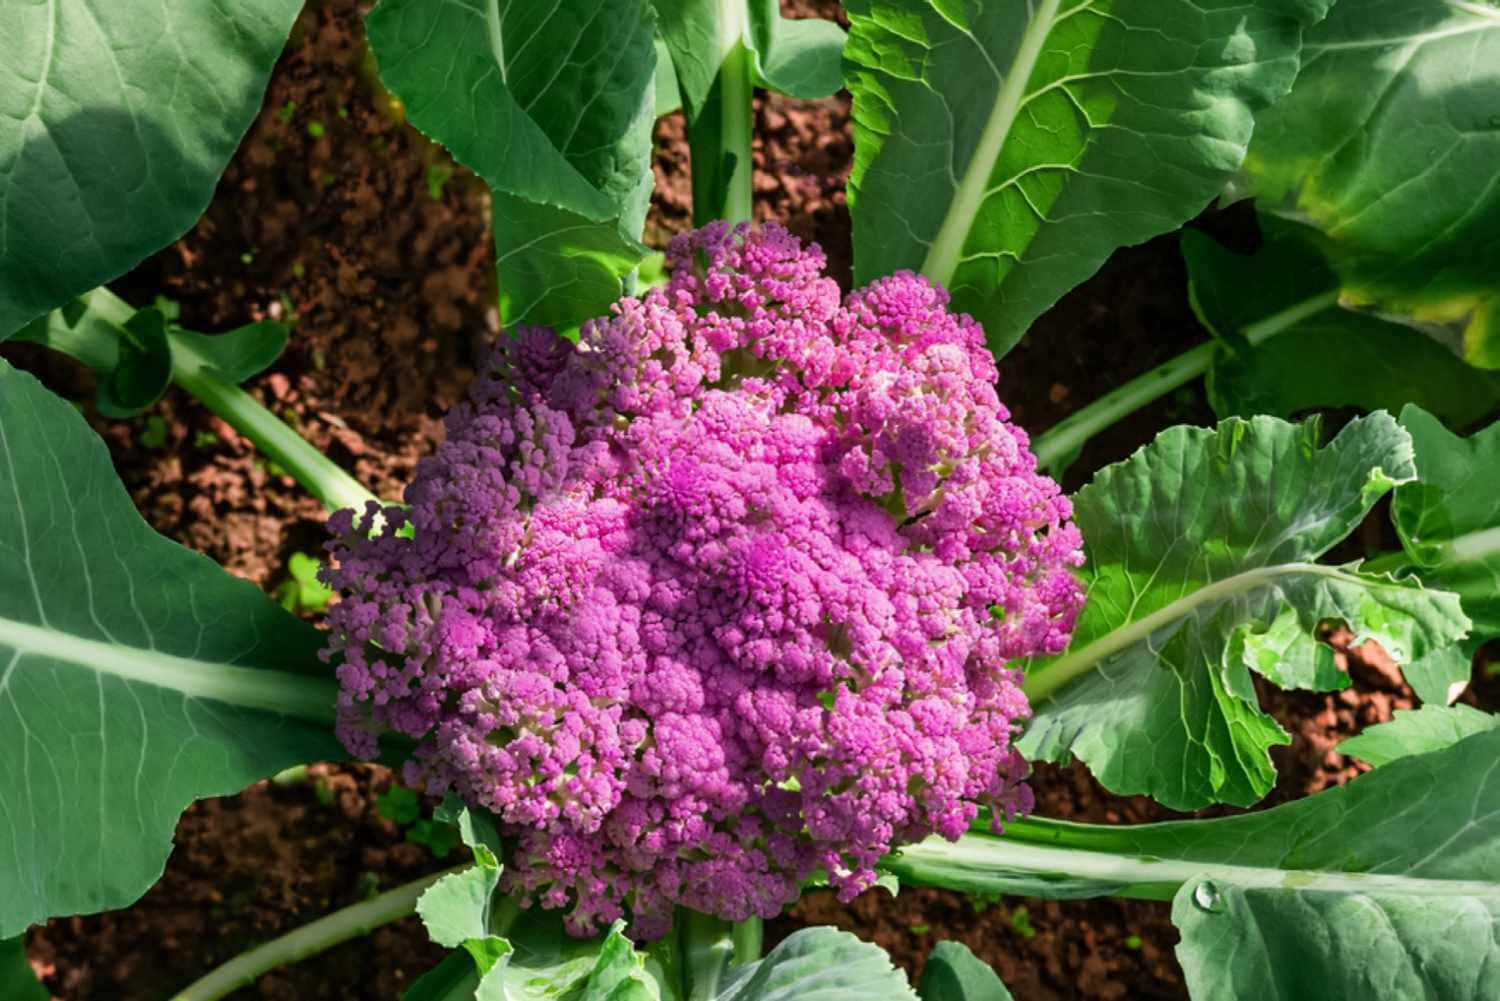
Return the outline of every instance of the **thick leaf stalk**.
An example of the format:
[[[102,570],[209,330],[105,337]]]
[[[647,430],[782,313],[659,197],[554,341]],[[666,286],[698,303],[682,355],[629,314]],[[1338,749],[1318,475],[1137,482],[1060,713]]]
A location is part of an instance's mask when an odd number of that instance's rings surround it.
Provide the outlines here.
[[[751,55],[743,44],[736,42],[726,55],[704,106],[689,124],[688,133],[691,155],[694,217],[695,225],[702,226],[718,219],[734,222],[751,221],[753,211],[752,178],[753,97]]]
[[[173,329],[166,331],[166,346],[170,356],[161,363],[170,365],[170,379],[252,441],[268,457],[332,510],[352,508],[361,512],[375,496],[237,385],[203,352],[202,345],[212,339]],[[99,287],[80,299],[90,315],[102,322],[87,324],[51,323],[42,342],[96,368],[101,358],[113,358],[115,346],[104,341],[131,337],[128,326],[138,311],[106,288]]]
[[[1037,438],[1033,447],[1040,467],[1049,468],[1068,464],[1089,439],[1143,407],[1206,373],[1213,361],[1219,345],[1211,341],[1199,345],[1142,374],[1071,415]],[[1337,306],[1339,292],[1335,289],[1311,297],[1245,328],[1242,333],[1251,348],[1312,316]]]
[[[215,969],[174,996],[173,1001],[214,1001],[251,984],[262,975],[280,966],[307,959],[413,913],[422,894],[442,877],[466,867],[461,866],[446,872],[425,876],[362,902],[346,907],[237,956]]]

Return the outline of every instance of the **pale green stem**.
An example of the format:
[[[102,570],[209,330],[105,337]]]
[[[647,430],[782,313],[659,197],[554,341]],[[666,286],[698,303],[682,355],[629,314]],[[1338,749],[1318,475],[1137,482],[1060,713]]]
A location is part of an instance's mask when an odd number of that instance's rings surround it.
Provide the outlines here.
[[[1297,575],[1312,575],[1335,578],[1355,579],[1337,568],[1313,563],[1291,563],[1257,568],[1233,575],[1200,588],[1140,619],[1110,631],[1091,643],[1061,656],[1025,679],[1022,688],[1032,706],[1049,697],[1060,688],[1093,670],[1106,659],[1135,644],[1145,640],[1158,630],[1193,613],[1199,606],[1225,600],[1235,595],[1264,586],[1277,579]]]
[[[1362,562],[1359,566],[1360,571],[1366,573],[1393,573],[1404,568],[1415,565],[1409,555],[1403,551],[1393,551],[1379,554]]]
[[[1390,573],[1409,567],[1452,565],[1486,560],[1500,554],[1500,525],[1457,536],[1433,547],[1434,556],[1420,564],[1404,551],[1382,553],[1363,562],[1359,568],[1362,572],[1379,573]]]
[[[105,677],[140,683],[190,699],[202,699],[247,708],[260,709],[328,725],[334,722],[337,685],[330,677],[246,667],[219,661],[183,657],[151,649],[82,637],[62,630],[0,617],[0,645],[23,655],[32,654],[47,661],[72,665]]]
[[[683,966],[687,1001],[712,1001],[719,993],[724,978],[736,957],[735,928],[730,922],[695,910],[681,909],[678,913],[679,928],[678,933],[682,948]]]
[[[172,1001],[214,1001],[250,984],[270,970],[320,954],[342,943],[367,934],[384,925],[414,913],[417,900],[426,889],[443,876],[463,870],[466,865],[416,880],[357,904],[344,908],[235,957],[192,984],[174,997]]]
[[[751,58],[741,39],[744,26],[728,23],[722,43],[724,55],[713,87],[705,104],[689,123],[688,136],[691,154],[695,224],[701,226],[720,219],[732,222],[751,221],[753,214],[753,95]],[[728,176],[722,176],[727,162]]]
[[[960,260],[966,238],[989,193],[992,172],[1011,130],[1022,110],[1027,84],[1040,57],[1061,5],[1059,0],[1041,0],[1030,15],[1009,71],[1000,88],[970,160],[949,203],[949,207],[921,267],[921,273],[940,285],[949,286]]]
[[[720,70],[721,130],[721,150],[733,154],[735,159],[719,218],[732,222],[750,221],[753,217],[752,156],[753,128],[753,93],[750,74],[751,67],[749,54],[743,44],[736,44],[726,56]]]
[[[1494,884],[1478,880],[1418,878],[1402,875],[1239,865],[1142,854],[1112,848],[1130,828],[1036,820],[1033,826],[1059,835],[1048,843],[1007,835],[965,834],[955,843],[936,836],[903,848],[880,863],[905,883],[940,887],[970,893],[1000,893],[1034,895],[1054,899],[1076,899],[1109,895],[1142,899],[1170,899],[1185,882],[1202,877],[1241,887],[1294,887],[1302,890],[1347,893],[1393,893],[1434,897],[1487,896],[1494,892]]]
[[[1444,562],[1464,563],[1487,559],[1500,553],[1500,525],[1456,537],[1440,546],[1441,558]]]
[[[1033,450],[1041,467],[1049,468],[1073,453],[1090,438],[1131,413],[1207,372],[1218,344],[1210,340],[1140,375],[1060,422],[1034,441]],[[1332,290],[1304,300],[1244,328],[1242,334],[1249,345],[1254,346],[1306,319],[1338,304],[1338,290]]]
[[[351,508],[362,512],[367,502],[379,499],[238,386],[226,381],[184,341],[172,338],[173,381],[248,438],[258,448],[332,510]],[[136,310],[102,286],[87,295],[88,307],[120,329]]]
[[[764,942],[764,924],[762,918],[757,917],[735,923],[732,932],[734,951],[734,965],[740,965],[762,959]]]

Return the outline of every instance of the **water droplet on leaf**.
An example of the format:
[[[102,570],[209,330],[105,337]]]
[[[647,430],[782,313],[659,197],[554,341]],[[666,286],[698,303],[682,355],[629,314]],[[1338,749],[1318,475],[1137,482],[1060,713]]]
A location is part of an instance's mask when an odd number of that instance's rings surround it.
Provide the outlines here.
[[[1212,882],[1203,881],[1193,890],[1193,898],[1196,905],[1202,910],[1213,913],[1223,912],[1225,905],[1223,899],[1218,889]]]

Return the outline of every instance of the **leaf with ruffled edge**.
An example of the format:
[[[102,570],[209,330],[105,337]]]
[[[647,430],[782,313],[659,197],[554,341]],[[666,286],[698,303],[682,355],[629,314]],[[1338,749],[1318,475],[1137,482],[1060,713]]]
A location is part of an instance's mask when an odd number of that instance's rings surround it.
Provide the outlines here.
[[[1393,720],[1369,727],[1353,737],[1344,740],[1337,745],[1337,751],[1379,767],[1400,758],[1442,749],[1476,733],[1500,728],[1500,717],[1463,705],[1427,705],[1415,710],[1396,710]]]
[[[1221,802],[1247,806],[1264,796],[1276,779],[1268,748],[1290,742],[1284,730],[1259,708],[1252,671],[1283,687],[1329,690],[1349,683],[1315,633],[1322,620],[1343,620],[1361,641],[1375,639],[1399,662],[1409,662],[1456,643],[1470,627],[1455,594],[1423,588],[1419,583],[1314,562],[1355,527],[1384,493],[1415,478],[1411,438],[1384,412],[1351,422],[1331,443],[1321,447],[1318,421],[1295,425],[1270,417],[1225,420],[1215,429],[1177,426],[1127,460],[1102,470],[1074,499],[1088,559],[1082,575],[1089,595],[1067,651],[1030,662],[1025,686],[1036,713],[1019,746],[1029,758],[1056,761],[1077,755],[1108,789],[1121,794],[1146,794],[1175,809],[1189,810]]]

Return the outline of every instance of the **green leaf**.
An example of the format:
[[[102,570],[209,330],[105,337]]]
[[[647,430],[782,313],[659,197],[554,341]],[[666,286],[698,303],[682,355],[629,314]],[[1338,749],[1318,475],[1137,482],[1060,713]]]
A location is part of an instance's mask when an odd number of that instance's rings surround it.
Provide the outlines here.
[[[122,907],[143,893],[162,872],[178,815],[195,798],[232,793],[298,763],[343,757],[331,730],[336,686],[319,660],[320,633],[281,610],[255,587],[153,532],[135,511],[104,446],[73,408],[42,388],[33,378],[0,361],[0,556],[8,570],[0,576],[0,859],[0,937],[52,916]]]
[[[1340,753],[1360,759],[1377,768],[1399,758],[1445,748],[1473,734],[1500,727],[1500,717],[1461,704],[1452,706],[1427,705],[1417,710],[1397,710],[1392,721],[1370,727],[1358,734],[1339,743],[1336,748]]]
[[[782,941],[762,959],[732,969],[724,988],[714,1001],[779,1001],[815,997],[821,1001],[915,1001],[916,997],[902,972],[893,967],[887,954],[877,946],[864,942],[847,932],[827,926],[800,929]]]
[[[841,58],[847,35],[835,22],[818,18],[793,19],[782,17],[778,0],[747,0],[748,26],[747,46],[754,55],[754,74],[758,85],[800,99],[822,99],[835,93],[843,87]]]
[[[1259,209],[1318,227],[1326,236],[1345,302],[1427,328],[1471,363],[1500,368],[1500,299],[1496,293],[1493,262],[1500,251],[1500,186],[1493,184],[1493,164],[1500,155],[1500,79],[1492,69],[1500,63],[1500,20],[1492,4],[1441,0],[1339,0],[1326,21],[1309,31],[1304,47],[1305,68],[1288,98],[1258,115],[1255,134],[1237,189],[1256,196]]]
[[[1339,787],[1264,811],[1226,818],[1128,826],[1021,820],[1008,823],[1004,837],[970,833],[954,845],[937,837],[906,848],[885,862],[905,880],[983,893],[1025,893],[1063,899],[1116,893],[1149,899],[1174,899],[1173,918],[1183,935],[1177,951],[1194,998],[1403,998],[1466,999],[1494,996],[1493,973],[1500,958],[1493,932],[1500,890],[1500,730],[1487,730],[1436,752],[1402,758]]]
[[[378,815],[402,826],[411,824],[420,814],[420,802],[418,794],[413,790],[401,785],[393,785],[378,797],[376,806]]]
[[[659,37],[654,42],[656,57],[656,65],[654,77],[655,96],[654,100],[655,114],[658,118],[678,110],[683,106],[682,98],[674,69],[672,65],[670,52],[664,40]]]
[[[93,307],[85,300],[77,300],[22,328],[16,339],[38,343],[67,354],[87,364],[97,373],[96,405],[102,415],[119,418],[132,417],[151,407],[169,387],[172,371],[172,359],[165,317],[155,309],[140,310],[121,322],[109,313]]]
[[[186,346],[228,382],[238,384],[264,371],[282,354],[290,337],[291,326],[277,321],[262,320],[219,334],[202,334],[173,327],[171,339],[175,348]]]
[[[1393,504],[1393,517],[1404,548],[1417,565],[1423,581],[1459,593],[1465,611],[1474,621],[1474,639],[1483,641],[1500,635],[1500,489],[1500,421],[1466,439],[1452,433],[1431,415],[1414,406],[1402,410],[1401,423],[1412,437],[1421,481],[1401,486]]]
[[[560,331],[575,328],[585,320],[607,313],[609,306],[630,289],[629,278],[651,251],[636,241],[641,225],[622,219],[615,225],[605,225],[581,212],[516,197],[496,188],[492,193],[492,216],[497,242],[497,265],[501,278],[499,301],[501,318],[509,329],[520,323],[545,325]],[[528,232],[536,235],[531,242],[522,237]]]
[[[135,416],[155,404],[170,385],[174,371],[184,363],[208,366],[230,382],[238,383],[262,371],[280,355],[290,334],[288,326],[270,321],[257,322],[223,334],[207,335],[181,329],[156,307],[136,311],[102,289],[86,295],[30,323],[17,334],[16,339],[38,343],[68,355],[94,369],[98,378],[96,405],[104,416],[123,418]]]
[[[1450,897],[1430,894],[1316,892],[1287,887],[1249,887],[1203,881],[1186,885],[1173,903],[1172,917],[1182,936],[1177,951],[1190,993],[1196,998],[1300,998],[1335,1001],[1375,998],[1421,998],[1436,1001],[1464,1001],[1495,996],[1495,969],[1500,953],[1493,931],[1500,918],[1500,895]]]
[[[1085,539],[1087,600],[1067,652],[1030,663],[1025,687],[1036,713],[1019,746],[1028,758],[1061,761],[1075,754],[1115,793],[1147,794],[1173,809],[1189,810],[1220,802],[1249,806],[1270,790],[1276,775],[1267,749],[1290,738],[1257,704],[1252,671],[1284,687],[1326,690],[1348,684],[1314,634],[1323,619],[1345,620],[1359,642],[1375,638],[1399,663],[1419,659],[1462,638],[1469,625],[1456,596],[1405,581],[1314,562],[1354,528],[1383,493],[1415,478],[1410,438],[1387,413],[1379,413],[1352,422],[1323,448],[1316,419],[1297,426],[1269,417],[1224,420],[1216,429],[1172,427],[1126,461],[1104,469],[1075,497],[1075,517]]]
[[[971,832],[953,844],[937,836],[903,848],[882,863],[908,882],[982,893],[1022,894],[1059,900],[1119,894],[1144,899],[1172,899],[1185,884],[1200,878],[1241,886],[1284,886],[1354,894],[1406,887],[1403,892],[1424,893],[1435,889],[1425,881],[1442,881],[1452,895],[1500,893],[1500,771],[1491,767],[1500,755],[1500,730],[1487,730],[1436,752],[1401,758],[1338,787],[1265,810],[1223,818],[1134,825],[1095,825],[1029,818],[1007,822],[1003,836]]]
[[[462,806],[451,796],[434,815],[439,820],[456,823],[466,844],[475,852],[475,867],[439,879],[418,901],[417,910],[432,940],[444,946],[463,949],[476,976],[468,978],[463,964],[451,958],[431,974],[433,991],[448,990],[450,994],[432,993],[428,997],[471,997],[479,1001],[541,1001],[563,997],[573,1001],[661,1001],[657,985],[645,971],[645,956],[637,953],[623,933],[624,922],[617,922],[606,934],[582,941],[565,933],[559,912],[534,910],[519,921],[516,900],[498,896],[500,840],[489,814]]]
[[[1386,409],[1396,412],[1413,402],[1462,427],[1486,415],[1500,400],[1500,376],[1468,365],[1430,338],[1411,328],[1337,306],[1339,280],[1304,228],[1269,216],[1262,226],[1264,241],[1256,254],[1244,255],[1227,250],[1198,230],[1184,230],[1181,248],[1189,270],[1189,294],[1201,323],[1219,340],[1207,378],[1208,399],[1219,417],[1262,413],[1288,418],[1315,408],[1357,407],[1367,411]]]
[[[114,369],[101,379],[98,394],[98,406],[103,415],[111,417],[128,417],[136,415],[157,401],[170,383],[172,364],[165,317],[155,309],[146,309],[136,313],[124,324],[119,342],[119,357]]]
[[[1115,249],[1175,229],[1213,199],[1242,162],[1252,132],[1252,112],[1287,92],[1297,72],[1302,31],[1325,14],[1329,0],[1259,0],[1197,4],[1179,0],[1042,0],[1032,3],[955,4],[946,0],[850,0],[845,76],[853,98],[856,152],[849,187],[857,285],[902,268],[917,270],[952,290],[954,306],[981,321],[997,356],[1012,348],[1035,318],[1074,285],[1093,273]]]
[[[232,4],[162,3],[151,0],[77,0],[73,2],[9,5],[0,44],[0,92],[7,96],[0,118],[0,341],[36,317],[121,274],[189,229],[207,207],[218,179],[258,110],[275,60],[302,5],[301,0],[246,0]]]
[[[24,934],[0,941],[0,997],[10,1001],[50,1001],[50,992],[38,981],[27,957]]]
[[[759,85],[802,99],[817,99],[832,95],[842,87],[841,55],[845,40],[845,31],[833,22],[821,19],[789,19],[781,16],[778,0],[655,0],[661,22],[660,33],[669,53],[689,119],[696,119],[702,111],[722,65],[737,43],[752,53],[754,74]]]
[[[604,938],[596,964],[590,973],[581,996],[584,1001],[659,1001],[660,991],[646,972],[644,955],[637,953],[633,944],[623,933],[624,921],[617,921]]]
[[[537,4],[521,0],[382,0],[367,18],[366,28],[384,82],[404,103],[411,122],[485,179],[493,191],[493,215],[504,324],[537,323],[564,329],[601,313],[628,289],[631,273],[649,251],[639,243],[652,183],[650,160],[656,90],[652,11],[646,0],[601,3],[589,0]]]
[[[491,905],[500,874],[499,869],[493,865],[478,864],[461,872],[445,876],[424,892],[417,905],[417,912],[433,941],[449,948],[461,947],[470,939],[485,939],[490,933]]]
[[[955,941],[943,941],[936,945],[929,956],[917,987],[917,994],[924,1001],[1012,1001],[1012,996],[996,973],[965,945]]]
[[[509,952],[509,946],[497,937],[504,930],[497,927],[505,921],[497,915],[510,912],[511,905],[496,900],[496,892],[501,872],[499,837],[488,815],[464,806],[452,794],[433,815],[439,822],[456,824],[463,840],[474,852],[476,864],[471,868],[445,876],[424,892],[418,901],[416,910],[433,941],[450,948],[467,947],[481,963],[481,974],[488,970],[482,960]]]
[[[744,44],[747,0],[656,0],[655,7],[660,20],[659,32],[670,58],[687,117],[691,120],[700,114],[724,60],[737,44]]]
[[[1482,643],[1472,632],[1469,637],[1453,645],[1430,653],[1403,666],[1403,675],[1420,701],[1427,704],[1446,705],[1454,702],[1471,681],[1473,659]]]
[[[457,830],[451,825],[427,818],[417,820],[407,830],[405,836],[408,842],[426,847],[435,859],[446,859],[460,843],[460,836]]]
[[[496,963],[481,980],[477,1001],[550,1001],[561,997],[574,1001],[662,1001],[663,992],[645,968],[645,958],[623,934],[624,921],[618,921],[606,934],[586,940],[572,938],[563,929],[559,913],[532,911],[516,922],[509,939],[515,950]]]
[[[288,560],[289,577],[277,590],[277,597],[282,607],[291,612],[303,611],[320,613],[326,611],[334,595],[334,591],[318,578],[320,564],[317,558],[301,552],[294,552]]]

